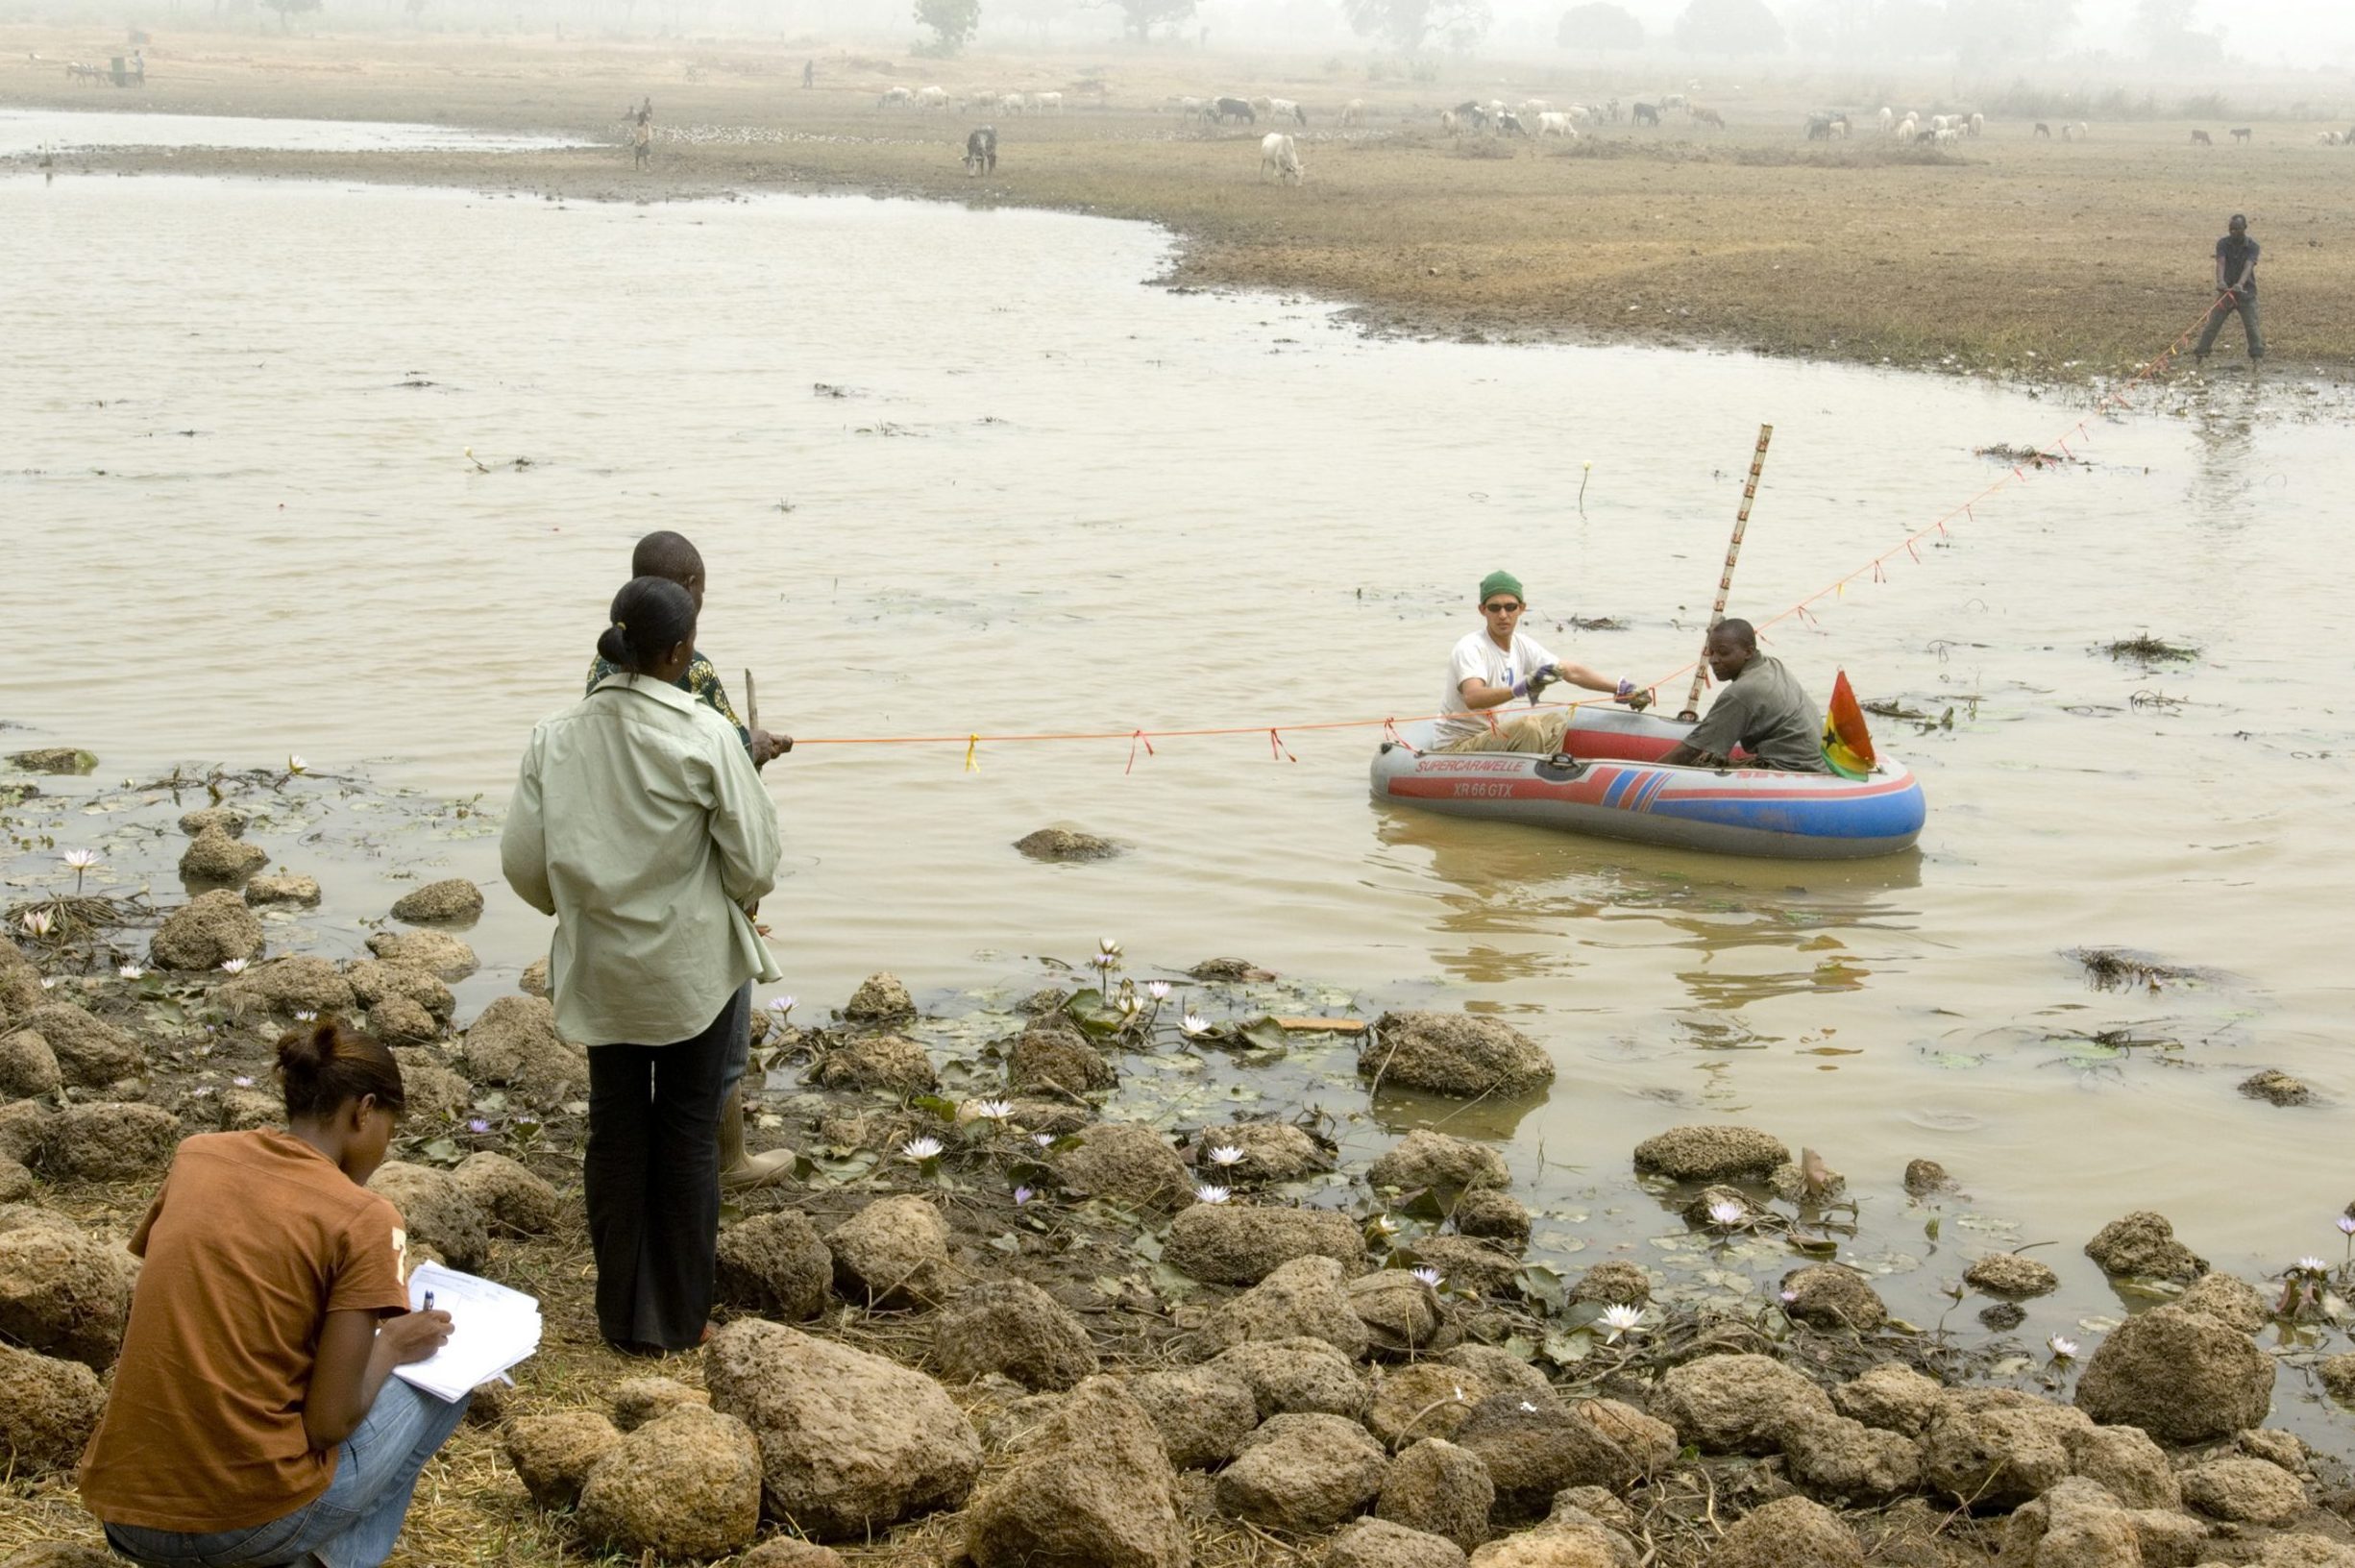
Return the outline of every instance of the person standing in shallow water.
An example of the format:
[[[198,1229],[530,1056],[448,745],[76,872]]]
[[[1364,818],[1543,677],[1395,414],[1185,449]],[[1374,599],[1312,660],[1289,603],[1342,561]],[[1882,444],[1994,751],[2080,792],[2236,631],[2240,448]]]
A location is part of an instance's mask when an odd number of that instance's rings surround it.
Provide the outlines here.
[[[723,1187],[751,1187],[776,1179],[792,1166],[792,1155],[783,1150],[749,1156],[745,1149],[741,1084],[749,1065],[749,1032],[733,1043],[724,1076],[720,1129]],[[791,748],[791,738],[749,726],[737,715],[714,664],[698,649],[676,684],[726,722],[743,742],[756,771]],[[667,578],[688,591],[699,624],[706,580],[704,562],[692,543],[675,531],[663,530],[644,535],[633,551],[630,576]],[[584,689],[591,692],[619,669],[601,655],[593,660]],[[750,1007],[748,986],[744,1004]]]
[[[2248,359],[2253,363],[2264,358],[2266,350],[2261,331],[2258,309],[2256,269],[2261,246],[2247,235],[2247,219],[2238,212],[2229,219],[2227,234],[2218,240],[2215,253],[2215,285],[2220,293],[2206,319],[2195,349],[2196,366],[2202,366],[2226,318],[2238,312],[2245,331]]]
[[[327,1563],[333,1568],[374,1568],[389,1556],[405,1521],[418,1474],[459,1424],[469,1401],[444,1402],[390,1376],[396,1366],[429,1360],[451,1335],[450,1313],[408,1311],[405,1225],[393,1204],[366,1188],[406,1103],[399,1066],[382,1042],[328,1019],[282,1037],[277,1051],[289,1129],[196,1135],[181,1142],[163,1185],[128,1245],[144,1262],[106,1409],[82,1463],[80,1492],[117,1555],[145,1565]]]
[[[597,1275],[596,1305],[601,1334],[617,1348],[641,1353],[692,1350],[708,1332],[720,1203],[719,1121],[730,1062],[748,1038],[748,981],[780,978],[746,909],[772,890],[780,850],[776,812],[736,730],[679,685],[695,653],[696,605],[685,588],[659,576],[636,576],[615,597],[598,652],[613,669],[579,703],[534,727],[502,841],[502,870],[519,897],[558,921],[549,962],[557,1030],[588,1047],[591,1085],[584,1187]]]

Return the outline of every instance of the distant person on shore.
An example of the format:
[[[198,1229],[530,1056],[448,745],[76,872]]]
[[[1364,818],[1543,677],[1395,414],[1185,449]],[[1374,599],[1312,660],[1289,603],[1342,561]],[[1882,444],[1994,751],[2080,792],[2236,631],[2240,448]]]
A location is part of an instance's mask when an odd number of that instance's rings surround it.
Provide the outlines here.
[[[1720,686],[1709,709],[1684,740],[1659,759],[1666,765],[1727,768],[1736,747],[1750,754],[1750,766],[1775,771],[1820,773],[1831,771],[1823,754],[1825,725],[1822,712],[1779,659],[1758,652],[1754,626],[1745,620],[1728,618],[1709,631],[1704,655]]]
[[[650,95],[647,95],[637,110],[629,113],[636,124],[642,127],[650,125],[652,114],[650,100]]]
[[[1480,715],[1524,697],[1534,699],[1550,682],[1562,681],[1589,690],[1609,693],[1637,711],[1649,705],[1650,697],[1626,679],[1613,680],[1581,665],[1560,660],[1518,626],[1526,606],[1519,578],[1500,569],[1482,580],[1478,601],[1484,626],[1460,638],[1454,649],[1434,749],[1450,753],[1494,751],[1552,753],[1559,749],[1570,713],[1533,714],[1500,724]]]
[[[430,1359],[453,1332],[447,1311],[409,1311],[405,1221],[389,1200],[367,1189],[406,1102],[395,1056],[378,1040],[326,1019],[285,1034],[276,1047],[288,1128],[197,1135],[183,1141],[128,1250],[144,1261],[105,1411],[82,1463],[80,1492],[117,1555],[144,1564],[329,1562],[342,1568],[373,1568],[387,1558],[403,1527],[418,1474],[461,1421],[469,1401],[444,1402],[391,1376],[394,1367]]]
[[[588,1048],[590,1086],[584,1188],[597,1272],[596,1310],[602,1337],[625,1352],[666,1353],[695,1349],[709,1329],[719,1216],[721,1115],[729,1069],[748,1050],[749,981],[780,977],[746,909],[772,889],[780,849],[776,814],[736,729],[681,687],[695,653],[696,603],[686,589],[663,576],[638,576],[615,596],[598,653],[613,670],[579,703],[534,727],[501,844],[503,872],[520,898],[557,920],[549,965],[558,1032]]]
[[[2215,285],[2220,293],[2206,319],[2195,350],[2196,367],[2202,366],[2226,318],[2237,311],[2245,329],[2247,355],[2252,362],[2262,359],[2266,353],[2260,327],[2255,271],[2260,252],[2259,243],[2247,236],[2247,219],[2238,212],[2229,219],[2227,234],[2217,241],[2215,253]]]
[[[815,77],[814,59],[805,60],[801,74],[801,86],[805,90],[814,87]]]
[[[632,130],[633,169],[644,169],[650,159],[650,126],[644,121],[639,121]]]
[[[749,1065],[749,1029],[733,1042],[724,1077],[720,1128],[722,1183],[727,1187],[752,1186],[775,1179],[793,1162],[784,1150],[749,1156],[744,1148],[741,1081]],[[697,649],[677,685],[723,720],[736,732],[756,771],[791,747],[791,739],[748,726],[737,715],[713,663]],[[703,561],[694,545],[675,531],[660,530],[642,537],[632,552],[631,576],[654,576],[676,583],[690,595],[699,622],[707,579]],[[585,689],[592,692],[620,669],[601,654],[592,662]],[[749,1009],[748,986],[744,1004]]]

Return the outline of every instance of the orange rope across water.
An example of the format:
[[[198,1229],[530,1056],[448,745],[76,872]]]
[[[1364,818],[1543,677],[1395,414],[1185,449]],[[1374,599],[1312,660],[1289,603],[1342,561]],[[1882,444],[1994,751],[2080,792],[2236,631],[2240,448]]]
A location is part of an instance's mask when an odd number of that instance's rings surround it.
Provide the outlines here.
[[[1297,761],[1283,744],[1283,734],[1378,728],[1398,741],[1398,723],[1446,716],[1431,715],[1178,728],[990,734],[977,732],[903,736],[796,737],[796,747],[964,745],[967,772],[979,772],[979,749],[984,746],[1126,741],[1131,747],[1127,770],[1133,772],[1140,746],[1148,757],[1155,754],[1152,742],[1171,739],[1243,736],[1266,736],[1274,760]],[[1974,508],[2014,483],[2025,483],[2032,457],[1886,551],[1771,617],[1753,623],[1760,630],[1796,616],[1812,623],[1815,618],[1808,607],[1825,599],[1842,597],[1848,584],[1868,576],[1875,582],[1887,581],[1885,566],[1901,551],[1920,563],[1919,544],[1932,535],[1946,535],[1948,525],[1958,517],[1975,522]],[[2223,302],[2221,297],[2162,351],[2097,403],[2093,411],[2053,443],[2068,456],[2070,434],[2081,441],[2090,439],[2087,425],[2110,406],[2129,407],[2124,395],[2168,366]],[[1643,689],[1654,692],[1696,669],[1690,661]],[[1615,700],[1598,698],[1542,706],[1568,710]],[[1484,710],[1491,728],[1498,727],[1494,710]]]

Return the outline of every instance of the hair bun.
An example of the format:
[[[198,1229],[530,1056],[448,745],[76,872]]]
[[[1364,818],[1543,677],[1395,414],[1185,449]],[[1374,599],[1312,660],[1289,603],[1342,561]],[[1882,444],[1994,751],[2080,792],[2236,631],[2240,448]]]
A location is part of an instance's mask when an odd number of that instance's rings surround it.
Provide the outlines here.
[[[279,1041],[277,1052],[280,1069],[290,1075],[315,1075],[324,1068],[332,1056],[337,1026],[331,1021],[322,1021],[288,1031]]]

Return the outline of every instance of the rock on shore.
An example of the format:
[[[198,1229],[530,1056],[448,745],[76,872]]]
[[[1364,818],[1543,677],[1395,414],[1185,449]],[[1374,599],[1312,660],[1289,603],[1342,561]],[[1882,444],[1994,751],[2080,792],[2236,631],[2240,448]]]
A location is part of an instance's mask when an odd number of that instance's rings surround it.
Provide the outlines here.
[[[1188,1568],[1192,1559],[1176,1503],[1176,1478],[1153,1422],[1114,1378],[1092,1378],[1078,1385],[1008,1471],[973,1499],[965,1518],[964,1546],[976,1568],[1026,1568],[1030,1565],[1089,1564],[1098,1568]]]
[[[2075,1404],[2097,1422],[2139,1426],[2161,1442],[2190,1444],[2227,1436],[2262,1424],[2269,1407],[2275,1377],[2274,1362],[2239,1331],[2206,1314],[2171,1304],[2135,1315],[2114,1331],[2096,1351],[2079,1381]]]
[[[1556,1065],[1539,1045],[1518,1030],[1497,1019],[1419,1010],[1385,1013],[1361,1040],[1358,1059],[1359,1075],[1390,1087],[1461,1098],[1492,1094],[1507,1097],[1529,1094],[1554,1082]]]

